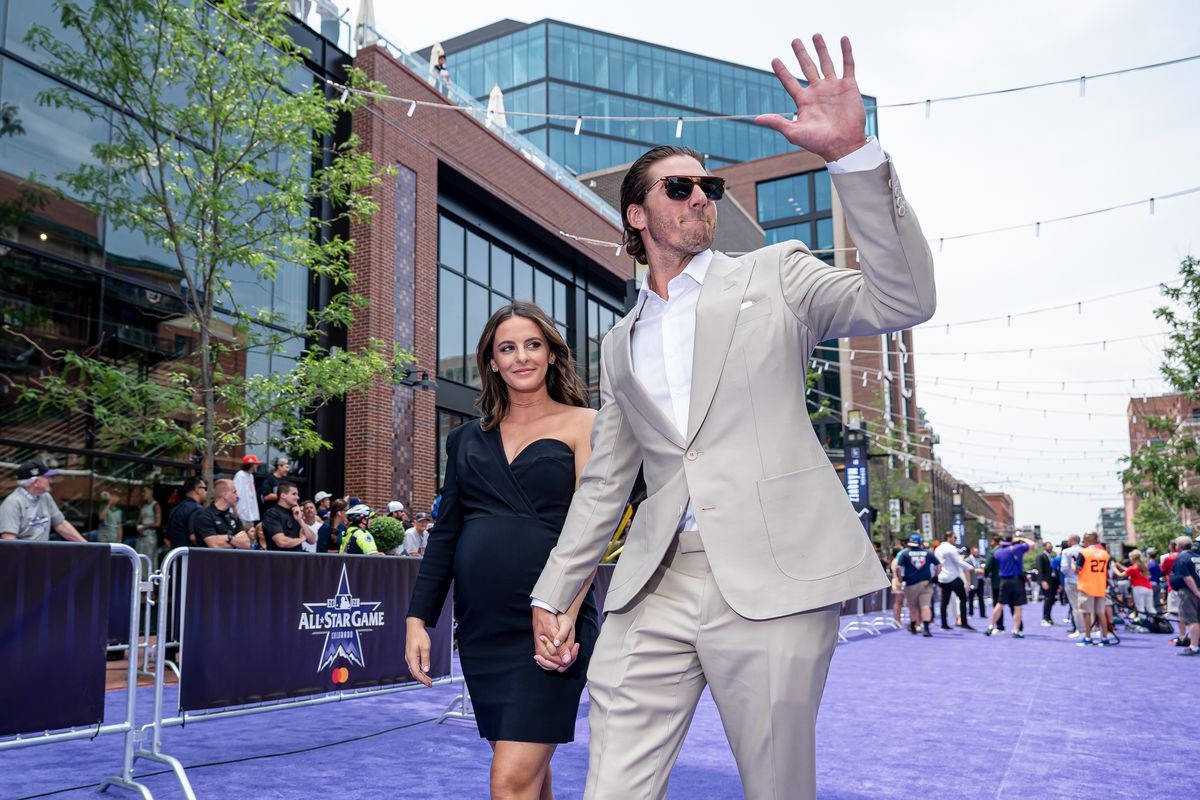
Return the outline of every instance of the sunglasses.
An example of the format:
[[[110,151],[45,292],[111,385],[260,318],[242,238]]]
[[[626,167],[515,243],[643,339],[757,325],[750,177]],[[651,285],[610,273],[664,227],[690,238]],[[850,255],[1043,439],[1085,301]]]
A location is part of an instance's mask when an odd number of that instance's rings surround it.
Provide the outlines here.
[[[694,186],[698,185],[706,197],[711,200],[719,200],[723,197],[725,190],[725,178],[711,176],[665,176],[658,179],[658,181],[664,183],[666,194],[671,200],[684,200],[691,196]]]

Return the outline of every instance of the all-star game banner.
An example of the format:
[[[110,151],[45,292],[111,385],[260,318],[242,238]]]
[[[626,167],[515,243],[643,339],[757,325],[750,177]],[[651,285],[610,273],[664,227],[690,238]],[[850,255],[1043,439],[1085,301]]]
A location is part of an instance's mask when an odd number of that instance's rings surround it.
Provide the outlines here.
[[[0,544],[0,673],[6,677],[0,683],[0,736],[98,724],[103,718],[110,582],[114,567],[108,545],[6,541]]]
[[[381,686],[411,681],[404,659],[405,621],[410,596],[421,562],[385,556],[348,556],[193,549],[187,555],[180,710],[208,709],[339,690]],[[431,628],[431,677],[446,676],[450,669],[451,603],[447,603],[436,627]]]

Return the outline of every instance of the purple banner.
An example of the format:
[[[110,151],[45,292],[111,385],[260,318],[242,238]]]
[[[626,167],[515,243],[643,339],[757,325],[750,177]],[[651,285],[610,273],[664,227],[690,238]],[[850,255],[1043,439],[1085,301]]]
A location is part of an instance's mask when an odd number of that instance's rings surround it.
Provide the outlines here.
[[[187,557],[180,702],[181,710],[209,709],[347,689],[381,686],[411,681],[404,658],[406,609],[421,561],[382,556],[348,556],[191,549]],[[450,603],[446,605],[436,627],[428,630],[432,641],[430,676],[439,677],[450,674]]]
[[[99,724],[103,717],[110,580],[112,570],[108,545],[0,541],[0,673],[6,677],[0,684],[0,735],[37,732],[68,727]]]

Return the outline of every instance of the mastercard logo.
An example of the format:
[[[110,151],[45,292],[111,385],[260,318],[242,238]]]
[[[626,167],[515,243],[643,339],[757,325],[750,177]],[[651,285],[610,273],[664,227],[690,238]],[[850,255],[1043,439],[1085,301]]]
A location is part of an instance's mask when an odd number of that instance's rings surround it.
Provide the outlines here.
[[[333,684],[342,684],[347,682],[349,677],[349,670],[344,667],[338,667],[333,670],[331,676]]]

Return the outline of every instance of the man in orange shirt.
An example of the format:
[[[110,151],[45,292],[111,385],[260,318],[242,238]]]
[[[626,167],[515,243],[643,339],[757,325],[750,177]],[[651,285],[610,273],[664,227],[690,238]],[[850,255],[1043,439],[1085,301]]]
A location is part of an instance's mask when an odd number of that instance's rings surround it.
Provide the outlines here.
[[[1096,644],[1103,646],[1110,646],[1111,623],[1106,616],[1106,596],[1110,559],[1108,552],[1099,545],[1099,535],[1095,532],[1090,532],[1084,535],[1084,548],[1076,558],[1079,604],[1084,620],[1084,631],[1079,646],[1089,646]],[[1101,639],[1094,643],[1091,637],[1093,621],[1097,622],[1101,632]]]

